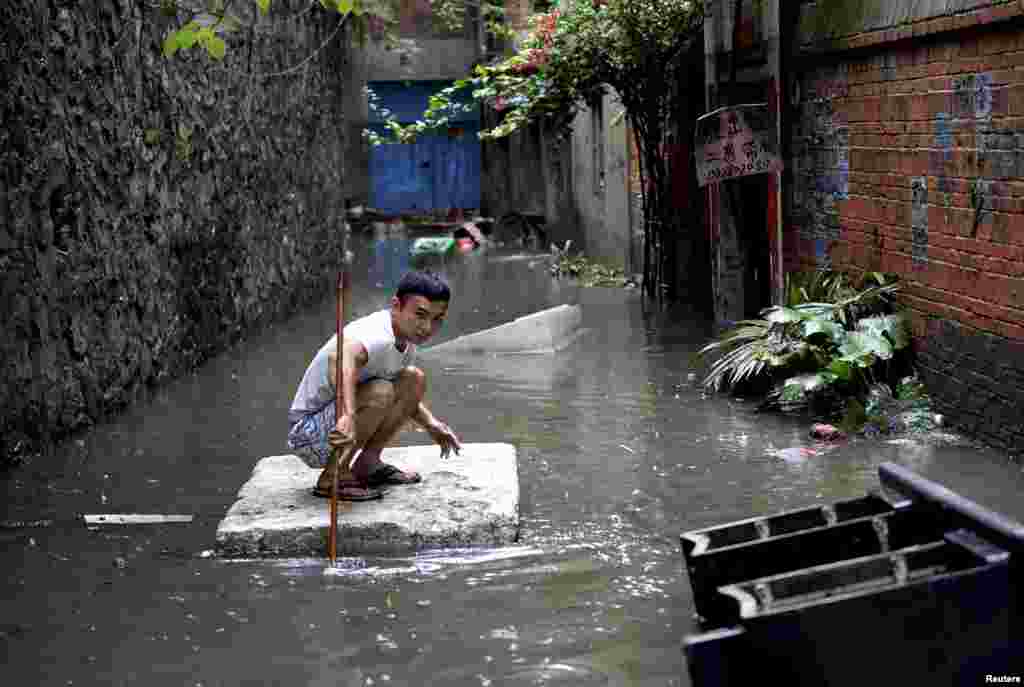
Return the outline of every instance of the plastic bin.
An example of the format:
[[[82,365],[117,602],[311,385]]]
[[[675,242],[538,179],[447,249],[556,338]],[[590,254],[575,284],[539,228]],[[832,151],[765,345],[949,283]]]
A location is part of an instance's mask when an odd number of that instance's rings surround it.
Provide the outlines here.
[[[682,549],[696,608],[704,630],[729,623],[728,604],[717,591],[720,586],[856,557],[883,553],[891,550],[938,540],[949,527],[949,520],[912,505],[911,501],[888,501],[878,495],[870,495],[864,498],[773,515],[685,533],[681,537]]]
[[[942,540],[897,551],[725,586],[719,591],[731,602],[736,623],[730,627],[685,638],[684,649],[693,687],[716,687],[773,682],[794,686],[862,687],[866,685],[932,684],[947,685],[982,683],[985,674],[1011,670],[1010,662],[1016,651],[1010,643],[1014,615],[1007,602],[1011,586],[1009,553],[964,530],[947,533]]]
[[[1024,578],[1024,527],[900,466],[888,463],[879,467],[880,483],[887,490],[858,499],[781,513],[685,533],[681,537],[684,558],[701,624],[700,633],[685,637],[683,647],[693,687],[718,687],[774,681],[789,685],[844,686],[915,684],[944,685],[983,684],[987,675],[1020,675],[1024,670],[1024,646],[1018,626],[1024,619],[1019,587]]]

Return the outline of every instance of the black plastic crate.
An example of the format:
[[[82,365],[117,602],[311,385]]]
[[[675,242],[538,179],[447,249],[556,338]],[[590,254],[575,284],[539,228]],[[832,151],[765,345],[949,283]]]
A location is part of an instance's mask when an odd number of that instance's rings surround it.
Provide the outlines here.
[[[869,684],[983,684],[984,674],[1010,670],[1018,649],[1011,644],[1014,613],[1006,603],[1012,585],[1008,553],[964,530],[948,533],[941,541],[722,587],[719,593],[730,601],[735,625],[685,638],[684,649],[693,687],[715,687],[776,681],[791,686],[862,687]]]
[[[1024,621],[1024,605],[1019,589],[1024,576],[1024,527],[900,466],[886,462],[878,470],[884,491],[829,506],[815,506],[684,533],[680,539],[702,631],[683,640],[693,687],[718,687],[778,680],[788,685],[984,684],[985,675],[1024,673],[1024,645],[1018,625]]]
[[[728,623],[727,602],[716,592],[720,586],[835,562],[854,557],[868,556],[906,547],[940,540],[949,527],[949,520],[927,509],[914,507],[910,501],[890,503],[876,496],[838,503],[833,506],[818,506],[681,534],[682,549],[697,612],[704,630]],[[750,536],[751,529],[757,531],[758,536]]]

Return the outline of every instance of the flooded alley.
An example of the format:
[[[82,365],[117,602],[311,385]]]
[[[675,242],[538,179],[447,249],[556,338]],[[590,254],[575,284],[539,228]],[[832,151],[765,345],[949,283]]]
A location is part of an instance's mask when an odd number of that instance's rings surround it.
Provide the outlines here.
[[[691,376],[691,356],[712,335],[710,323],[682,309],[647,314],[637,290],[584,288],[550,277],[544,256],[502,247],[429,263],[448,277],[454,296],[438,343],[551,306],[580,303],[587,333],[566,350],[545,356],[425,360],[430,408],[467,442],[506,442],[515,445],[519,459],[521,536],[514,547],[425,552],[415,557],[339,559],[340,574],[325,574],[325,559],[221,560],[212,555],[215,528],[260,458],[286,453],[286,412],[305,367],[335,327],[334,283],[324,283],[324,302],[236,346],[190,375],[153,392],[116,419],[0,476],[3,612],[0,616],[3,683],[14,685],[424,685],[482,687],[505,685],[605,685],[643,687],[689,685],[679,642],[697,626],[678,541],[680,532],[742,518],[858,496],[877,485],[877,466],[886,460],[903,464],[999,512],[1024,520],[1021,468],[993,450],[857,439],[810,455],[783,449],[812,446],[806,419],[756,413],[752,404],[703,393]],[[408,236],[354,237],[353,319],[385,306],[401,273],[410,268]],[[86,528],[79,516],[91,513],[194,514],[193,523]],[[405,432],[400,444],[429,444],[426,433]]]

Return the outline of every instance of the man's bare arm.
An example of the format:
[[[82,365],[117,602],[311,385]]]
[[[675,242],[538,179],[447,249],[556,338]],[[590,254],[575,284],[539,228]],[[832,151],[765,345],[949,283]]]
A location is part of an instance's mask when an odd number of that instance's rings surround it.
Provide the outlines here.
[[[420,402],[419,406],[411,418],[416,424],[425,429],[429,429],[436,420],[436,419],[424,403]]]
[[[346,341],[343,343],[342,382],[343,408],[338,411],[338,416],[345,415],[354,416],[356,410],[355,406],[356,384],[358,377],[358,371],[368,363],[368,355],[364,346],[359,341]],[[336,351],[330,351],[329,356],[329,371],[331,386],[335,386],[337,378],[337,358]]]

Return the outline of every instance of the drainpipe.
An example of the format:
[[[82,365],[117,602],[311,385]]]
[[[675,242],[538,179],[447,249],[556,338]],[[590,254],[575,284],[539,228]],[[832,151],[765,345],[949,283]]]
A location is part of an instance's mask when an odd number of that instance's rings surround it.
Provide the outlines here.
[[[770,83],[769,106],[773,111],[775,119],[777,149],[782,157],[782,93],[783,79],[781,53],[784,44],[781,39],[782,25],[780,18],[780,0],[770,0],[766,3],[765,30],[768,68],[771,75]],[[773,304],[782,305],[784,301],[783,236],[783,206],[782,171],[770,172],[769,187],[769,207],[768,228],[771,233],[769,242],[770,258],[770,280]]]
[[[627,213],[628,271],[627,277],[631,278],[637,273],[634,250],[635,234],[632,181],[633,171],[633,156],[632,152],[633,142],[633,131],[627,120],[624,127],[625,135],[625,146],[626,168],[625,181],[627,205]]]
[[[725,41],[720,40],[724,27],[724,3],[718,2],[707,4],[708,15],[704,23],[705,85],[705,111],[709,112],[717,106],[715,91],[717,86],[717,62],[716,53]],[[719,304],[721,277],[720,272],[721,254],[719,238],[720,234],[720,184],[708,184],[705,188],[707,208],[706,220],[711,259],[712,316],[716,323],[720,321],[722,314]]]

